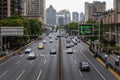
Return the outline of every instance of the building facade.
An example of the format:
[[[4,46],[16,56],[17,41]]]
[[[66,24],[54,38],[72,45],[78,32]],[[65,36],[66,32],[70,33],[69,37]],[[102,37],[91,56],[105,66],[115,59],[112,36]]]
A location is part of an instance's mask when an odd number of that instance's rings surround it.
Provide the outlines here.
[[[23,4],[22,6],[23,3],[22,2],[24,1],[20,0],[0,0],[0,19],[3,19],[15,14],[20,15],[24,14],[23,13]]]
[[[92,3],[85,2],[85,21],[92,20],[97,20],[97,17],[93,16],[95,14],[93,13],[100,12],[105,12],[106,8],[106,3],[104,2],[95,1]]]
[[[80,18],[79,20],[80,16],[79,18],[79,13],[77,12],[72,12],[72,21],[75,22],[79,22]]]
[[[99,18],[99,20],[100,18],[105,26],[106,31],[105,29],[106,33],[105,31],[105,37],[109,40],[114,40],[118,43],[116,44],[120,44],[120,11],[119,13],[120,9],[120,5],[119,7],[120,3],[120,0],[114,0],[114,4],[113,2],[114,6],[112,11],[112,9],[105,12],[104,11],[103,15]]]
[[[60,26],[65,25],[65,15],[61,13],[58,12],[56,16],[56,22],[57,26]]]
[[[71,14],[69,10],[63,9],[65,10],[60,10],[59,12],[60,14],[65,16],[65,24],[67,24],[71,22]]]
[[[46,9],[46,25],[49,26],[55,26],[56,24],[56,10],[52,7],[54,6],[50,5],[49,8]]]
[[[83,12],[81,12],[80,15],[80,22],[85,22],[85,16]]]
[[[27,18],[31,18],[29,19],[33,18],[36,18],[44,24],[45,24],[45,0],[24,0],[24,17]]]

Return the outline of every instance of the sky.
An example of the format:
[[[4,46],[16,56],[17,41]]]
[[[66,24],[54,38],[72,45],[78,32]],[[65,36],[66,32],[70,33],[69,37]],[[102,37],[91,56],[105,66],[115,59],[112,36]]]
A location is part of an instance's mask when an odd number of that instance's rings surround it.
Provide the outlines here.
[[[96,1],[101,1],[101,2],[105,1],[106,3],[106,8],[107,10],[113,8],[113,0],[46,0],[46,8],[48,8],[51,4],[55,10],[56,8],[56,11],[59,11],[63,9],[67,9],[71,12],[75,11],[79,12],[83,12],[84,14],[84,6],[85,2],[93,3],[91,2]]]

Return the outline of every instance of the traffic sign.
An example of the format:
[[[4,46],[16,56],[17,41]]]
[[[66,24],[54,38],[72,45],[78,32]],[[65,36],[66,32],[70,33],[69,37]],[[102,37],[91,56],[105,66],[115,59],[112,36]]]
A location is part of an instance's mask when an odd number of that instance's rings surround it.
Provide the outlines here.
[[[92,35],[93,34],[93,30],[94,28],[93,24],[80,24],[79,27],[79,35]]]

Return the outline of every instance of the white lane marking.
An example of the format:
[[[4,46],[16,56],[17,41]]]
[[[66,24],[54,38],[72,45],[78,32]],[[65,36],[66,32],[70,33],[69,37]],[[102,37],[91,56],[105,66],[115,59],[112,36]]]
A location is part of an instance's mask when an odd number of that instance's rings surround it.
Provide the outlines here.
[[[55,57],[57,55],[50,55]]]
[[[19,80],[21,76],[22,76],[25,71],[24,69],[21,74],[18,76],[16,80]]]
[[[74,60],[75,64],[77,64],[77,62],[78,61]]]
[[[16,57],[13,57],[4,62],[0,64],[0,66],[1,66],[6,63],[13,59],[14,58]]]
[[[80,70],[79,71],[79,72],[82,77],[82,74]]]
[[[31,65],[33,63],[33,59],[30,63]]]
[[[21,55],[19,56],[22,57],[25,55],[23,54]]]
[[[44,57],[46,55],[40,54],[40,56]]]
[[[39,80],[39,79],[41,75],[42,71],[41,69],[38,75],[37,80]]]
[[[49,55],[50,54],[47,54],[47,58]]]
[[[45,59],[44,64],[46,64],[46,60]]]
[[[16,62],[16,64],[20,63],[20,60]]]
[[[8,71],[5,71],[4,73],[0,75],[0,78],[4,76]]]
[[[72,56],[73,58],[73,53]]]
[[[106,80],[104,77],[97,69],[88,58],[84,55],[82,51],[79,52],[81,52],[81,53],[85,58],[93,67],[97,72],[103,79],[104,80]],[[84,48],[82,46],[82,49],[81,50]]]

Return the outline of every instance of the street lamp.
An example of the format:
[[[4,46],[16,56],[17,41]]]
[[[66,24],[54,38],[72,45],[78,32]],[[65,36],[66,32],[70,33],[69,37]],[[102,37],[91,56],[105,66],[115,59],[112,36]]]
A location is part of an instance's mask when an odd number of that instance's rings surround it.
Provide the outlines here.
[[[98,29],[99,27],[98,32],[98,51],[99,55],[101,51],[100,41],[100,38],[101,34],[100,36],[101,26],[101,19],[100,17],[98,24]],[[98,17],[102,15],[103,12],[96,12],[92,15],[95,17]]]

